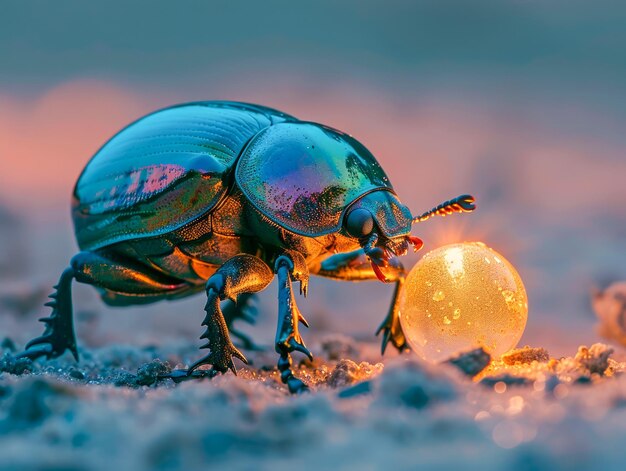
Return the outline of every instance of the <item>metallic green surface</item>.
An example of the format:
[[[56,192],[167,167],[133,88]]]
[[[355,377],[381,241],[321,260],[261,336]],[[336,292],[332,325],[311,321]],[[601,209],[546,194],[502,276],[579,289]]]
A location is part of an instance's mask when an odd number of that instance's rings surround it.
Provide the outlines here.
[[[347,211],[359,208],[366,209],[373,215],[375,222],[382,234],[388,238],[392,238],[409,234],[411,230],[412,220],[412,216],[410,210],[400,202],[397,196],[390,191],[382,190],[380,191],[376,190],[369,193],[354,203]]]
[[[125,240],[167,233],[195,219],[210,210],[226,194],[228,172],[249,139],[265,127],[293,118],[278,111],[260,106],[226,102],[199,102],[167,108],[140,119],[117,134],[100,149],[86,166],[75,187],[72,212],[79,248],[92,250]]]
[[[371,153],[355,139],[342,132],[319,124],[299,122],[278,124],[262,131],[250,143],[242,155],[236,169],[236,181],[243,192],[257,209],[273,222],[297,234],[313,237],[336,232],[341,228],[343,214],[348,205],[367,192],[381,188],[392,189],[388,177]]]

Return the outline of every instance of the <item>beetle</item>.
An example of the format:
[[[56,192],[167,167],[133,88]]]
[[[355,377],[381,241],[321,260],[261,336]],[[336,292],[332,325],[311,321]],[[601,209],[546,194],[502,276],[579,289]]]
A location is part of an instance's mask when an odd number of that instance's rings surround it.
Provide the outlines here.
[[[298,351],[313,359],[299,332],[299,323],[309,326],[295,303],[293,283],[299,283],[299,292],[306,296],[310,273],[342,281],[378,280],[396,285],[389,312],[376,333],[383,333],[382,353],[389,342],[401,350],[407,346],[397,317],[405,270],[396,256],[406,254],[410,245],[419,250],[423,241],[410,234],[412,224],[439,215],[475,210],[472,196],[463,194],[415,218],[399,200],[385,172],[371,153],[355,138],[331,127],[301,120],[272,108],[239,102],[209,101],[183,104],[156,111],[127,126],[103,145],[85,166],[73,191],[72,216],[79,250],[61,276],[49,303],[53,313],[42,320],[46,325],[43,335],[30,341],[20,356],[54,358],[69,350],[79,360],[73,324],[71,280],[96,286],[105,304],[122,306],[182,297],[204,290],[207,296],[204,339],[209,352],[185,370],[170,373],[173,380],[189,377],[200,365],[210,365],[214,372],[236,371],[233,356],[247,363],[245,356],[231,341],[229,331],[246,343],[249,339],[232,327],[235,319],[249,319],[249,296],[266,288],[276,275],[278,280],[278,325],[275,342],[281,379],[293,394],[308,388],[292,371],[291,352]]]

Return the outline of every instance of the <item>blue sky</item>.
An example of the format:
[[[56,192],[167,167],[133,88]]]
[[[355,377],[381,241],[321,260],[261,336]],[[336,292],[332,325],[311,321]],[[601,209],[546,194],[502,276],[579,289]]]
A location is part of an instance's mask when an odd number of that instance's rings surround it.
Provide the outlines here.
[[[249,75],[287,77],[293,80],[323,83],[346,79],[415,94],[435,86],[471,93],[514,94],[532,101],[548,95],[616,109],[623,108],[626,94],[626,4],[618,1],[510,1],[494,0],[464,1],[341,1],[292,2],[271,0],[262,2],[190,1],[87,2],[81,1],[3,1],[0,22],[0,88],[25,93],[76,77],[96,77],[160,87],[190,87]]]

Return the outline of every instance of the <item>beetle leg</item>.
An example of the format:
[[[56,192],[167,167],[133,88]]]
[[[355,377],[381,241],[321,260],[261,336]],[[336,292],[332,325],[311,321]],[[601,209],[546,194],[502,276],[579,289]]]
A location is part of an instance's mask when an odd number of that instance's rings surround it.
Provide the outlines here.
[[[227,299],[222,306],[222,310],[226,324],[231,335],[237,338],[241,343],[242,348],[249,350],[264,350],[264,348],[256,344],[248,335],[234,327],[234,322],[240,319],[250,324],[255,324],[258,311],[254,302],[255,296],[251,293],[244,293],[239,295],[236,302]]]
[[[382,331],[383,333],[381,347],[381,354],[384,354],[387,346],[390,341],[397,350],[401,352],[408,348],[405,336],[402,330],[399,317],[400,298],[403,288],[405,276],[403,276],[395,281],[396,284],[390,307],[387,315],[379,327],[376,332],[377,337]]]
[[[278,297],[278,321],[275,342],[275,348],[280,357],[277,365],[281,375],[281,380],[288,386],[290,393],[298,393],[308,390],[308,386],[299,379],[295,377],[291,369],[292,363],[291,352],[298,351],[304,354],[312,361],[313,356],[305,345],[299,332],[299,322],[308,327],[308,323],[301,314],[295,302],[292,281],[298,281],[305,287],[308,281],[308,270],[301,254],[289,251],[277,258],[273,269],[277,275],[279,288]]]
[[[72,354],[77,362],[79,358],[74,331],[71,292],[71,284],[75,274],[73,268],[69,267],[63,272],[58,283],[55,287],[56,292],[48,296],[52,299],[45,305],[53,308],[50,316],[40,319],[46,326],[44,333],[40,336],[30,341],[26,346],[25,351],[17,355],[18,358],[25,358],[35,359],[45,355],[48,359],[58,357],[68,349]]]
[[[360,281],[379,280],[363,248],[352,252],[336,254],[323,261],[313,272],[317,275],[339,280],[352,281]],[[388,313],[383,322],[377,330],[376,335],[383,332],[381,352],[384,353],[389,341],[400,351],[407,349],[406,341],[399,320],[400,297],[406,272],[399,259],[395,257],[388,260],[388,265],[385,269],[385,274],[388,282],[395,282],[396,285]]]
[[[46,304],[54,309],[49,317],[40,320],[47,325],[43,335],[29,342],[25,351],[17,356],[36,359],[45,355],[48,359],[60,356],[66,350],[70,350],[74,356],[78,360],[73,323],[71,292],[72,278],[81,283],[90,284],[102,289],[103,300],[110,304],[129,304],[133,302],[141,302],[147,299],[161,299],[170,295],[187,290],[191,287],[184,282],[166,277],[140,264],[128,260],[120,261],[110,253],[85,251],[77,253],[72,259],[69,268],[64,271],[56,288],[56,292],[50,296],[52,300]]]
[[[232,357],[236,357],[245,363],[248,363],[245,357],[231,342],[226,321],[220,307],[220,301],[227,299],[234,301],[240,294],[257,292],[267,287],[273,278],[270,268],[260,259],[252,255],[240,254],[228,260],[210,277],[206,284],[207,302],[205,307],[206,315],[202,325],[207,326],[206,330],[201,337],[208,340],[201,348],[210,350],[209,354],[196,361],[186,372],[186,376],[190,376],[201,365],[211,365],[213,369],[219,372],[225,372],[229,369],[236,374],[236,370]],[[181,379],[181,371],[174,371],[169,377],[176,381]]]

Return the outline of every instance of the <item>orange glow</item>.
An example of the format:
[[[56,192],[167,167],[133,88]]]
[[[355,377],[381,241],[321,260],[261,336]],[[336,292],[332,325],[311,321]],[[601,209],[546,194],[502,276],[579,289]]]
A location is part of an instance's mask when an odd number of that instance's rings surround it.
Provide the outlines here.
[[[479,346],[494,356],[499,356],[515,346],[523,334],[527,319],[528,307],[526,291],[518,273],[503,256],[480,242],[447,245],[429,252],[412,269],[406,279],[400,318],[404,334],[413,351],[429,361],[443,361],[461,352],[470,350]]]

